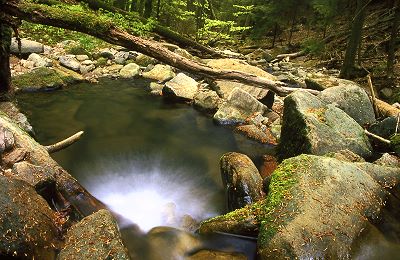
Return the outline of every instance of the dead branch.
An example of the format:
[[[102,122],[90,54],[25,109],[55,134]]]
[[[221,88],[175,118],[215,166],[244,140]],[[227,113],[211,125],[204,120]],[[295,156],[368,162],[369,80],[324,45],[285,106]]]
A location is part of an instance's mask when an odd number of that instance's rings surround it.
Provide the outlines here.
[[[386,139],[382,137],[372,133],[365,129],[364,131],[366,135],[367,135],[382,142],[390,145],[391,143],[391,141]]]
[[[81,131],[61,141],[51,145],[45,146],[45,149],[50,153],[58,152],[59,151],[64,149],[68,147],[74,143],[79,140],[84,133],[84,131]]]

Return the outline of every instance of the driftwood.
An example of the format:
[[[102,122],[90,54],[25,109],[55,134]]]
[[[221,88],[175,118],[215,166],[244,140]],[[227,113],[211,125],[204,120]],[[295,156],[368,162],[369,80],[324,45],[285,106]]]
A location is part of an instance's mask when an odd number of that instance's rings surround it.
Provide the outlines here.
[[[109,21],[100,20],[96,13],[65,10],[61,10],[60,7],[46,6],[30,2],[13,0],[0,5],[0,10],[6,14],[36,23],[53,26],[85,33],[101,39],[107,42],[125,47],[131,50],[135,50],[179,69],[213,80],[220,80],[237,81],[273,91],[280,96],[285,96],[298,89],[295,88],[289,88],[287,84],[279,81],[275,81],[250,74],[237,71],[217,70],[200,63],[190,60],[172,52],[165,48],[159,43],[141,38],[130,34]],[[319,93],[318,91],[305,89],[314,94]]]
[[[301,50],[301,51],[293,53],[285,54],[281,54],[276,56],[276,57],[272,62],[271,60],[272,64],[274,62],[280,61],[284,59],[296,58],[302,56],[306,55],[307,54],[306,50]]]
[[[64,149],[68,147],[80,139],[84,132],[82,131],[79,132],[61,141],[51,145],[45,146],[45,148],[49,153],[53,153]]]

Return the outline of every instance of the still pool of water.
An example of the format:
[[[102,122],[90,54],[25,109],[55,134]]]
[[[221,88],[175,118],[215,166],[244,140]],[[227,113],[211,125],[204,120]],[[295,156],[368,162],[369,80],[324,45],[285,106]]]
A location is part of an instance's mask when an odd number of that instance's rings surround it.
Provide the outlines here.
[[[219,171],[219,159],[225,152],[238,150],[230,129],[215,126],[210,118],[193,109],[186,104],[175,104],[167,103],[160,97],[150,96],[144,87],[149,83],[142,80],[130,81],[112,80],[108,79],[96,84],[79,84],[64,90],[48,93],[23,94],[18,97],[19,104],[26,113],[36,132],[37,140],[44,145],[54,143],[81,130],[85,131],[84,137],[72,146],[52,156],[85,187],[112,209],[136,223],[144,230],[163,224],[178,225],[185,213],[199,220],[224,212],[225,208],[224,196]],[[166,217],[165,211],[172,211],[175,219],[171,219],[171,214]]]

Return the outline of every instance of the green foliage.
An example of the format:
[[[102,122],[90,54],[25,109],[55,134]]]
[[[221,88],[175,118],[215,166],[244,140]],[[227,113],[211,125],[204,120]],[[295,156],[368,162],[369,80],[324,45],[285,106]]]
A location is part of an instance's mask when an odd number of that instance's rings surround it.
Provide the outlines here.
[[[325,49],[325,45],[323,41],[318,39],[312,38],[310,39],[306,39],[302,44],[302,49],[306,51],[308,53],[315,55],[321,55],[322,53]]]

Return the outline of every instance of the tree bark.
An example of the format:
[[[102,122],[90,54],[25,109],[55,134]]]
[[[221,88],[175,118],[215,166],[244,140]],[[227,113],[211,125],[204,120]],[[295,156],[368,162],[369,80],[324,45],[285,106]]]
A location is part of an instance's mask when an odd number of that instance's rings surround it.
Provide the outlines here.
[[[18,2],[11,1],[4,4],[0,5],[1,10],[7,14],[32,22],[77,31],[88,34],[101,39],[107,42],[125,47],[131,50],[135,50],[179,69],[214,80],[224,80],[237,81],[254,86],[271,90],[280,96],[284,96],[296,90],[295,88],[289,88],[287,84],[279,81],[275,81],[250,74],[237,71],[217,70],[194,61],[190,60],[172,52],[156,42],[143,39],[139,37],[131,35],[110,22],[104,22],[96,13],[65,10],[60,15],[60,7],[43,6],[35,3],[22,1]],[[318,93],[318,91],[306,90],[312,93]]]
[[[355,61],[357,53],[357,50],[359,46],[361,41],[362,29],[364,22],[366,11],[365,4],[365,0],[357,0],[356,16],[354,18],[350,35],[346,50],[344,61],[341,69],[339,77],[349,79],[353,77],[355,69]]]
[[[12,30],[8,25],[0,21],[0,101],[7,99],[7,95],[10,90],[11,81],[10,62],[9,63],[10,50]]]
[[[213,57],[215,58],[224,56],[214,50],[195,41],[179,34],[172,30],[157,23],[155,23],[153,28],[153,32],[159,35],[169,41],[176,44],[182,48],[190,49],[196,56],[203,57]],[[78,0],[76,1],[87,3],[91,9],[97,10],[100,9],[106,10],[112,12],[119,13],[128,17],[133,18],[134,14],[126,12],[123,10],[114,7],[106,3],[101,0]],[[147,22],[146,18],[136,17],[135,18],[143,22]]]
[[[152,0],[145,0],[144,9],[143,15],[145,17],[143,18],[147,18],[151,17],[153,4]]]
[[[400,7],[399,0],[395,0],[393,4],[394,12],[394,19],[392,23],[391,30],[391,37],[389,41],[388,47],[387,66],[386,73],[387,71],[387,77],[391,84],[392,82],[393,84],[394,76],[394,65],[395,61],[396,43],[398,32],[400,20]]]

